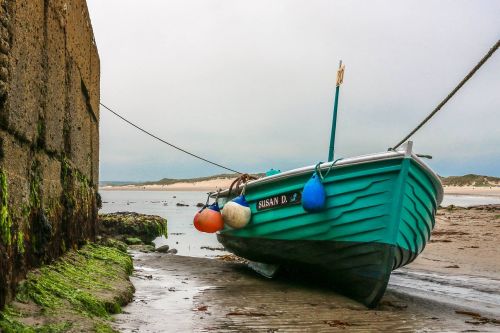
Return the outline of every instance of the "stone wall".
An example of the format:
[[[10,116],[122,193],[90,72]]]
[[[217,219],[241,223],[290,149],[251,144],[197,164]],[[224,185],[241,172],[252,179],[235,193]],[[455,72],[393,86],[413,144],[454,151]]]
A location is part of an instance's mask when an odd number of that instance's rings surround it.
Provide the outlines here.
[[[0,0],[0,280],[0,307],[12,297],[14,287],[24,276],[28,268],[35,267],[60,255],[69,248],[76,248],[83,242],[94,237],[97,217],[98,151],[99,93],[100,62],[85,0]]]

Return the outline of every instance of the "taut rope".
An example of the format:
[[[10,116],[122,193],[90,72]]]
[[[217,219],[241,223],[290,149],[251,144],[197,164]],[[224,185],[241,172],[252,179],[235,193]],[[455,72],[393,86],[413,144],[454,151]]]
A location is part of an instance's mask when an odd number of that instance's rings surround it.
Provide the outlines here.
[[[489,51],[479,62],[464,78],[445,98],[424,120],[405,137],[393,147],[388,150],[395,150],[400,146],[416,132],[436,114],[458,91],[479,69],[495,52],[499,48],[500,40],[499,39]]]

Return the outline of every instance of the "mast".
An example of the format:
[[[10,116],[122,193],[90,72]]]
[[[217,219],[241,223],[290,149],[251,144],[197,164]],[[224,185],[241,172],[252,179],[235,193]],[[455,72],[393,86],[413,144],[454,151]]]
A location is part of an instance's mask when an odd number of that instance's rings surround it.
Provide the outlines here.
[[[335,92],[334,107],[332,124],[330,141],[328,161],[331,162],[334,158],[334,151],[335,137],[337,118],[337,114],[339,94],[340,86],[343,81],[345,65],[342,64],[342,60],[340,60],[339,67],[337,74],[336,88]]]

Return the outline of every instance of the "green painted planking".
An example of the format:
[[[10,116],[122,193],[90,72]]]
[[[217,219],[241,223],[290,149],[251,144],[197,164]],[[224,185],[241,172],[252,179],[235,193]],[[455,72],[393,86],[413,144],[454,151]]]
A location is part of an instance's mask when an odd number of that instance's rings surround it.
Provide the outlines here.
[[[372,242],[392,244],[413,252],[420,253],[428,240],[434,223],[437,191],[429,175],[411,158],[380,161],[349,166],[336,169],[323,181],[327,195],[327,206],[325,211],[311,214],[304,211],[300,205],[288,206],[262,211],[255,210],[258,200],[288,192],[301,190],[311,175],[302,175],[285,179],[279,182],[265,184],[247,190],[246,196],[253,214],[252,220],[248,226],[239,230],[225,229],[220,233],[243,237],[262,237],[271,239],[294,240],[330,240],[352,242]]]
[[[436,200],[437,192],[432,183],[432,181],[426,173],[422,171],[418,164],[412,160],[410,165],[409,172],[404,190],[403,205],[403,209],[400,213],[402,222],[399,228],[399,232],[396,244],[402,248],[417,254],[423,251],[425,246],[428,241],[435,222],[434,216],[437,204]]]
[[[338,207],[333,204],[332,208],[321,213],[311,214],[305,212],[300,205],[277,209],[275,214],[260,215],[256,215],[251,222],[252,226],[235,232],[240,236],[250,236],[249,232],[251,232],[251,236],[260,235],[270,236],[269,234],[280,231],[291,231],[296,227],[308,228],[313,224],[321,223],[324,228],[328,229],[338,224],[343,224],[345,219],[349,218],[352,223],[380,213],[381,211],[387,214],[389,213],[389,207],[382,208],[391,197],[384,192],[378,198],[368,197],[362,197],[355,200],[351,200],[351,204]],[[279,238],[288,239],[296,239],[283,233]],[[300,237],[297,239],[304,239],[304,237]]]

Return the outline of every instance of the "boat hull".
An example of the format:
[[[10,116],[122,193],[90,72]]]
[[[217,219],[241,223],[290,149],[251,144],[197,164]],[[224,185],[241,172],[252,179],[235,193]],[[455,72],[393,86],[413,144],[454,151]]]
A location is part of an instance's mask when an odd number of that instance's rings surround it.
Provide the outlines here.
[[[442,196],[442,189],[437,176],[427,169],[417,157],[408,150],[381,158],[369,159],[360,163],[346,163],[341,167],[335,168],[323,181],[327,197],[327,204],[323,211],[316,213],[307,213],[302,207],[296,197],[312,174],[312,169],[277,177],[272,181],[261,180],[249,185],[246,191],[246,197],[252,212],[252,221],[243,229],[232,229],[227,227],[218,234],[219,241],[230,251],[249,260],[292,267],[303,267],[312,272],[318,272],[329,279],[333,287],[342,293],[371,307],[376,305],[384,293],[392,270],[407,264],[415,259],[428,242],[434,223],[434,215]],[[232,196],[224,193],[218,202],[222,205]]]
[[[278,240],[237,237],[219,234],[218,239],[230,252],[250,260],[270,264],[277,264],[284,268],[298,269],[315,278],[327,282],[328,286],[337,291],[370,307],[376,306],[384,293],[390,276],[395,250],[394,246],[381,243],[359,243],[327,241],[289,240]]]

